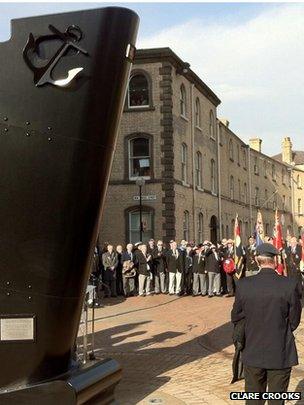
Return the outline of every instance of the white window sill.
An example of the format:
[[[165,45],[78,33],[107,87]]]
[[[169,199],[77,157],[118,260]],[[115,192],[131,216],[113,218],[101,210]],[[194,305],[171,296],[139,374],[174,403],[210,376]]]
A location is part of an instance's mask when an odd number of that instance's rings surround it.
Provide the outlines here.
[[[180,117],[183,119],[187,122],[189,122],[189,119],[185,116],[181,114],[180,113]]]
[[[196,125],[195,128],[201,132],[203,131],[202,128]]]
[[[197,186],[196,189],[201,192],[204,192],[204,189],[201,187]]]
[[[190,185],[190,184],[187,183],[182,181],[182,185],[188,188],[192,187]]]

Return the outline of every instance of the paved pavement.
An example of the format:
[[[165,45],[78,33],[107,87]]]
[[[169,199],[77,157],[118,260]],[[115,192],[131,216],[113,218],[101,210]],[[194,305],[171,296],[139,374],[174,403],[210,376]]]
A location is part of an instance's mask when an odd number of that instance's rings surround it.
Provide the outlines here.
[[[116,358],[123,367],[123,379],[116,391],[117,402],[121,405],[147,405],[151,404],[170,405],[200,405],[207,404],[218,405],[230,403],[240,404],[244,401],[230,401],[229,396],[230,391],[242,391],[244,387],[243,381],[230,385],[231,375],[231,364],[234,350],[231,344],[232,329],[229,320],[233,299],[200,297],[180,297],[159,295],[147,297],[133,297],[126,300],[120,298],[104,300],[104,307],[96,311],[97,325],[96,342],[97,356]],[[293,369],[289,391],[302,391],[302,400],[287,403],[291,404],[304,405],[304,318],[296,333],[296,338],[301,364]]]

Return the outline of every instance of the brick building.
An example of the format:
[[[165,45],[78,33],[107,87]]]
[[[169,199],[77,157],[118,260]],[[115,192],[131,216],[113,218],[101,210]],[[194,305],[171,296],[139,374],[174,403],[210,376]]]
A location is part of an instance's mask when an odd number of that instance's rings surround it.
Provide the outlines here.
[[[252,232],[258,207],[262,211],[267,232],[272,233],[275,206],[280,210],[285,227],[292,233],[297,226],[294,221],[296,217],[292,215],[295,198],[291,178],[295,176],[295,167],[285,160],[264,155],[261,151],[261,140],[253,138],[248,146],[230,130],[228,120],[217,119],[217,107],[220,103],[219,97],[190,69],[189,64],[183,61],[169,48],[138,50],[132,71],[117,143],[100,234],[100,241],[110,241],[115,244],[139,241],[140,236],[139,203],[139,188],[135,180],[142,177],[145,181],[143,188],[143,241],[153,237],[168,241],[173,238],[200,241],[207,239],[215,241],[223,237],[231,237],[233,233],[234,219],[237,211],[241,222],[243,238],[247,238]],[[303,176],[303,168],[297,166],[297,171]]]

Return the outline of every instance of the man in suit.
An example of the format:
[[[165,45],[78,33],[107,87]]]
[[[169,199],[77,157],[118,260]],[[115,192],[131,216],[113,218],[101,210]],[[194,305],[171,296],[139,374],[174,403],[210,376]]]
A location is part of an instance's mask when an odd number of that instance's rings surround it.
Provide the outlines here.
[[[181,293],[181,288],[182,276],[184,269],[184,252],[177,248],[177,243],[173,239],[170,243],[170,250],[166,254],[166,259],[167,269],[169,273],[169,294],[171,295],[175,294],[180,295]]]
[[[264,243],[257,247],[257,262],[261,271],[257,275],[243,278],[237,283],[235,300],[231,315],[231,319],[234,324],[245,321],[245,345],[243,351],[242,360],[244,365],[245,383],[245,391],[250,392],[265,392],[268,385],[268,392],[287,392],[292,366],[299,364],[293,333],[300,323],[301,313],[301,293],[299,286],[295,280],[278,275],[275,270],[275,256],[280,253],[272,244]],[[264,404],[265,400],[250,400],[247,404]],[[274,401],[273,403],[282,404],[282,401]]]
[[[291,237],[290,242],[290,246],[287,247],[285,251],[286,256],[287,272],[287,276],[290,277],[297,279],[301,285],[302,278],[301,276],[300,265],[302,252],[302,248],[301,247],[298,243],[296,237]]]
[[[221,287],[220,271],[220,267],[219,256],[215,245],[210,245],[205,252],[205,270],[207,271],[208,279],[208,297],[211,298],[214,296],[214,292],[217,297],[221,297],[220,287]]]
[[[117,254],[114,250],[113,244],[112,246],[110,243],[107,247],[107,251],[102,255],[102,260],[104,268],[104,278],[105,284],[107,288],[105,292],[105,297],[117,297],[116,284],[116,270],[118,263],[118,259]]]
[[[245,250],[245,254],[246,272],[246,276],[256,275],[255,274],[259,271],[257,263],[255,259],[256,251],[256,242],[254,237],[250,236],[248,240],[249,243]]]
[[[133,244],[129,243],[126,247],[126,250],[122,255],[123,271],[122,269],[123,275],[123,288],[125,297],[127,297],[135,295],[135,279],[136,273],[134,259]]]
[[[193,259],[192,271],[193,273],[193,286],[192,291],[193,289],[192,296],[198,296],[200,291],[202,296],[207,296],[207,271],[205,268],[205,260],[204,249],[207,242],[204,242],[204,244],[198,244]]]
[[[152,258],[151,254],[148,254],[147,250],[147,246],[144,244],[140,244],[134,256],[135,264],[137,268],[138,272],[138,281],[139,287],[138,285],[139,296],[146,296],[151,295],[151,285],[152,273],[151,275]]]
[[[165,255],[166,251],[163,245],[163,241],[162,240],[158,240],[157,242],[157,246],[152,251],[152,255],[154,274],[154,288],[155,286],[154,292],[157,294],[161,293],[165,294],[166,292],[166,257]]]
[[[236,278],[234,274],[232,273],[233,274],[226,273],[226,278],[228,295],[227,293],[226,297],[233,297],[235,294],[235,284]],[[234,260],[234,253],[235,255],[234,248],[234,241],[230,238],[227,242],[227,246],[224,252],[223,259],[224,260],[230,259]]]

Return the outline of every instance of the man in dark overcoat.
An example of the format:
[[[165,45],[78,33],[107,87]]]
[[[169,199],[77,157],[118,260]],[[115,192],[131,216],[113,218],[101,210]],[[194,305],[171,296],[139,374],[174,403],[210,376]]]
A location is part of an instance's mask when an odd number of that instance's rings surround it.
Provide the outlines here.
[[[236,294],[231,316],[232,322],[236,323],[245,319],[245,342],[242,354],[242,360],[244,365],[245,385],[246,392],[266,392],[267,386],[269,392],[287,392],[292,366],[299,364],[293,332],[299,325],[301,316],[301,291],[296,280],[278,275],[275,270],[275,256],[280,253],[272,244],[264,243],[257,247],[257,260],[260,270],[257,275],[240,279],[236,287]],[[265,400],[248,400],[247,404],[264,404]],[[285,401],[273,401],[277,404],[283,404]]]

